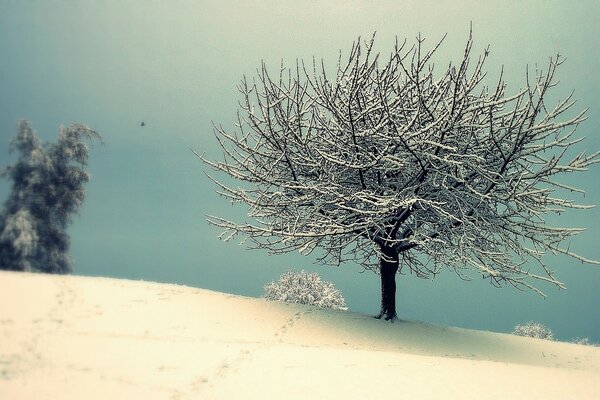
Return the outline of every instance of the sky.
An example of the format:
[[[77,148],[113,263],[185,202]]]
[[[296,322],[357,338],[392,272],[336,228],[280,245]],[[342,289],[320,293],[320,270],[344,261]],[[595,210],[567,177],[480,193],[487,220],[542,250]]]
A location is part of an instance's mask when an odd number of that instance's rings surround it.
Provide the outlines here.
[[[497,77],[502,65],[510,93],[524,83],[526,66],[547,65],[548,58],[560,52],[567,60],[558,70],[557,98],[574,90],[579,110],[589,107],[588,119],[577,131],[587,139],[576,150],[600,150],[600,51],[598,42],[600,5],[597,1],[384,1],[102,1],[30,1],[0,0],[0,165],[9,164],[8,144],[19,119],[29,119],[42,139],[53,142],[60,125],[79,121],[102,133],[105,144],[92,147],[88,169],[93,178],[87,185],[87,199],[69,230],[75,274],[171,282],[249,296],[261,296],[264,285],[290,268],[318,272],[343,292],[351,310],[376,314],[380,301],[379,276],[350,264],[335,268],[315,264],[314,258],[293,254],[274,256],[218,239],[219,230],[207,224],[206,214],[242,218],[244,209],[219,198],[206,174],[212,172],[191,153],[190,148],[213,159],[219,156],[212,123],[233,128],[240,98],[236,86],[244,75],[253,76],[262,59],[271,67],[315,57],[334,67],[340,50],[347,53],[357,36],[368,37],[377,31],[377,49],[386,55],[397,37],[413,40],[419,32],[430,46],[448,33],[436,57],[443,63],[460,58],[472,23],[475,55],[490,45],[489,77]],[[544,323],[562,340],[585,336],[600,344],[600,289],[600,268],[558,256],[546,258],[568,290],[540,286],[548,298],[509,287],[496,289],[473,274],[474,281],[464,282],[448,270],[432,282],[407,275],[398,276],[397,305],[399,318],[509,333],[515,325],[532,320]],[[600,207],[584,212],[572,212],[548,220],[553,223],[588,228],[569,245],[570,249],[600,261]],[[599,166],[585,173],[564,178],[586,189],[586,197],[575,199],[590,204],[600,204]],[[0,202],[9,194],[8,182],[0,182]]]

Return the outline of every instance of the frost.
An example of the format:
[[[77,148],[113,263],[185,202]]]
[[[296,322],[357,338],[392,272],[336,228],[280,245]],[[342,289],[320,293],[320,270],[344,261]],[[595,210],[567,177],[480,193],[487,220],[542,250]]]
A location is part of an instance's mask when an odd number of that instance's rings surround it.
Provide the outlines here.
[[[38,240],[38,237],[33,225],[32,217],[29,211],[25,210],[19,210],[14,214],[10,215],[6,218],[4,228],[0,234],[0,241],[8,241],[12,242],[16,252],[23,257],[28,257],[33,254]]]

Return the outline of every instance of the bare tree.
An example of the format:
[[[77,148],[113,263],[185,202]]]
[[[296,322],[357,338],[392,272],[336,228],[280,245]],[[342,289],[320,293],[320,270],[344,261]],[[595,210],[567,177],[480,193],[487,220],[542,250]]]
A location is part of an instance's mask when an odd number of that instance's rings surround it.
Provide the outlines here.
[[[530,283],[532,278],[563,287],[541,257],[546,253],[562,253],[587,263],[598,263],[571,252],[564,242],[582,230],[576,228],[552,227],[545,224],[545,216],[568,209],[589,208],[564,197],[564,193],[583,191],[554,179],[561,174],[582,171],[599,161],[599,152],[589,155],[581,153],[566,161],[569,149],[581,140],[572,135],[585,117],[585,110],[565,118],[575,102],[570,94],[551,108],[544,99],[555,85],[555,69],[564,61],[559,55],[551,58],[545,70],[536,69],[534,77],[527,71],[524,88],[508,96],[502,72],[493,86],[484,85],[484,64],[488,55],[488,48],[473,62],[471,55],[473,41],[470,34],[460,64],[449,64],[443,73],[436,77],[432,57],[444,39],[426,52],[420,35],[412,47],[397,41],[388,59],[373,52],[374,39],[354,42],[346,63],[340,58],[334,78],[330,78],[323,62],[298,62],[291,69],[282,65],[276,76],[269,73],[264,63],[253,81],[244,77],[239,88],[243,97],[233,133],[217,125],[214,132],[225,156],[222,161],[203,160],[218,171],[225,172],[242,186],[228,184],[213,178],[220,194],[232,201],[249,205],[248,222],[235,222],[211,215],[209,222],[224,229],[224,240],[241,233],[257,247],[280,253],[298,250],[306,255],[319,247],[319,261],[336,264],[351,260],[381,275],[381,308],[378,318],[395,318],[395,276],[400,266],[422,278],[434,276],[445,266],[468,280],[467,270],[475,270],[496,285],[508,284],[542,293]]]

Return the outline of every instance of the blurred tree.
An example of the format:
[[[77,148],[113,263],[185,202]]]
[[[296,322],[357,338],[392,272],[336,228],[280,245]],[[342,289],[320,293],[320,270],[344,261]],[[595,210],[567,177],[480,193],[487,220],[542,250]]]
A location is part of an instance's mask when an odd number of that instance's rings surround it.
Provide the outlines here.
[[[2,170],[1,176],[12,179],[12,189],[0,213],[0,269],[57,273],[68,273],[72,271],[69,255],[69,237],[65,229],[71,223],[72,215],[80,208],[85,196],[84,185],[89,179],[88,173],[84,171],[88,158],[88,149],[83,139],[101,139],[99,134],[85,125],[73,124],[67,128],[61,127],[57,142],[43,146],[28,121],[19,121],[17,136],[12,140],[10,150],[20,152],[17,162]]]

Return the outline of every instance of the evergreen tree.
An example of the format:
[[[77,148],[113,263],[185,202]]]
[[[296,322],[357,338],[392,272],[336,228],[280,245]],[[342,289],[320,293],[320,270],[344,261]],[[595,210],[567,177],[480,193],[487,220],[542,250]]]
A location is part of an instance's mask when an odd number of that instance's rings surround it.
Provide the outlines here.
[[[89,179],[89,175],[84,169],[88,159],[88,148],[83,139],[101,139],[98,133],[83,124],[73,124],[66,128],[61,126],[57,143],[43,145],[28,121],[19,121],[16,137],[11,141],[10,150],[19,152],[18,160],[4,169],[0,175],[9,178],[12,182],[12,189],[0,214],[0,269],[57,273],[70,273],[72,269],[69,253],[69,237],[66,230],[72,219],[72,215],[77,212],[85,197],[84,185]]]

